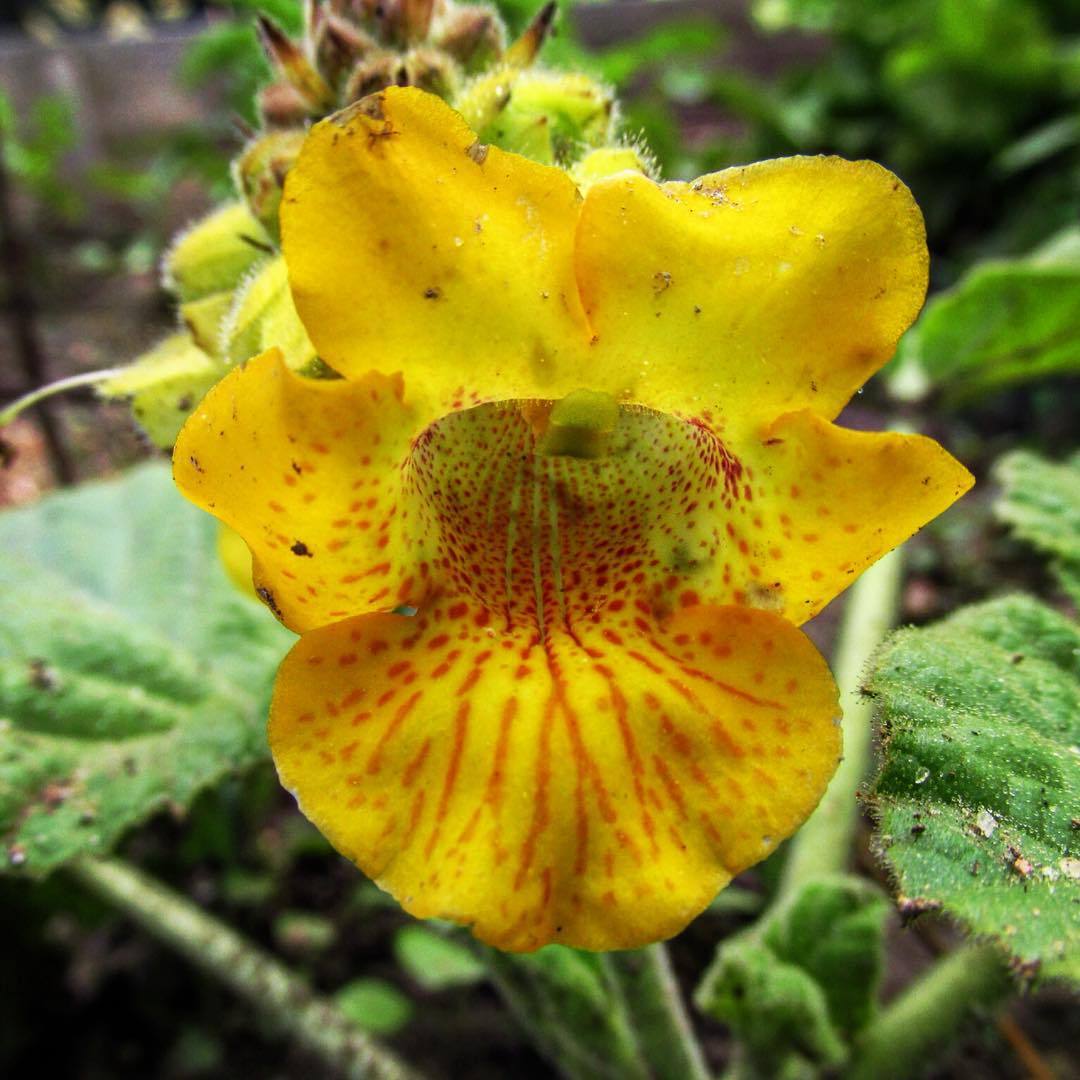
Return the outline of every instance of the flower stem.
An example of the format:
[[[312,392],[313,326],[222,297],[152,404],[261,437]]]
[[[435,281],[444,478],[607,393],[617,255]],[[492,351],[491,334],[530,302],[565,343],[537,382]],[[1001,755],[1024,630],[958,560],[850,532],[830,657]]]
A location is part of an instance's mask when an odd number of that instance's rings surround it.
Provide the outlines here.
[[[671,966],[667,950],[663,944],[655,944],[642,949],[608,954],[605,958],[607,968],[625,1003],[633,1031],[652,1076],[661,1080],[708,1080],[710,1075],[686,1013]]]
[[[1012,983],[1003,954],[996,946],[976,942],[963,946],[939,962],[886,1008],[863,1032],[856,1046],[852,1061],[844,1074],[844,1080],[901,1080],[921,1073],[934,1052],[948,1043],[971,1012],[981,1009],[992,1009],[1004,1002],[1012,990]]]
[[[119,373],[120,368],[114,368],[80,373],[53,381],[22,396],[0,411],[0,427],[5,426],[16,418],[21,412],[45,399],[68,390],[103,382]]]
[[[83,885],[131,917],[145,929],[230,988],[261,1013],[269,1016],[284,1030],[347,1080],[417,1080],[419,1075],[360,1031],[333,1003],[316,995],[303,980],[267,953],[192,903],[123,861],[112,859],[83,859],[71,865],[70,870]]]
[[[856,794],[868,768],[872,738],[872,701],[861,693],[861,681],[869,660],[896,618],[902,575],[902,557],[899,549],[890,552],[864,573],[851,589],[844,612],[834,664],[843,715],[842,722],[844,757],[815,812],[792,839],[777,901],[793,896],[808,880],[847,870],[858,816]]]

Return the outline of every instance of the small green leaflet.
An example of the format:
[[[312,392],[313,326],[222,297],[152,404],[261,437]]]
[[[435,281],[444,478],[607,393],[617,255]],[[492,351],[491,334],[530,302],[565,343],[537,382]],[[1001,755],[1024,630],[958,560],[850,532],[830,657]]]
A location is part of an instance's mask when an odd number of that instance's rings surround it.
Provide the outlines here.
[[[878,818],[877,847],[893,871],[904,905],[911,911],[940,908],[959,919],[974,935],[995,937],[1030,971],[1042,978],[1080,979],[1080,628],[1034,599],[1016,596],[973,606],[930,628],[903,630],[893,636],[879,655],[868,688],[880,701],[883,724],[883,759],[874,794]]]
[[[1016,535],[1054,558],[1052,566],[1062,586],[1076,604],[1080,607],[1080,452],[1061,464],[1055,464],[1026,451],[1015,451],[1002,458],[995,469],[1004,492],[995,507],[996,516],[1013,527]]]
[[[167,465],[156,463],[136,468],[121,478],[48,497],[36,505],[0,514],[0,748],[0,868],[39,876],[80,855],[104,853],[129,829],[163,806],[185,808],[199,791],[231,771],[266,757],[265,720],[272,677],[292,637],[228,582],[216,554],[217,522],[187,504],[174,488]]]

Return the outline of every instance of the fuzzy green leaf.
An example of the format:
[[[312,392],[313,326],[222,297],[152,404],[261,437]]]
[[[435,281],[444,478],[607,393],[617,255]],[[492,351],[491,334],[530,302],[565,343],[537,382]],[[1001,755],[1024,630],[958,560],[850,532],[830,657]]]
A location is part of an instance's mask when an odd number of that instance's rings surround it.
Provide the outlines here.
[[[184,808],[196,793],[225,774],[266,756],[265,717],[272,676],[290,635],[229,583],[216,555],[216,523],[181,499],[164,464],[138,467],[120,479],[49,497],[35,505],[0,515],[0,763],[0,833],[7,855],[0,868],[41,875],[80,855],[106,852],[128,828],[163,806]]]
[[[911,912],[940,907],[963,922],[974,934],[997,938],[1019,961],[1042,976],[1080,979],[1080,688],[1080,631],[1075,624],[1031,598],[1011,597],[967,608],[932,628],[899,631],[880,654],[868,688],[880,699],[883,721],[883,761],[874,794],[879,818],[877,845],[899,883],[901,906]]]
[[[832,874],[809,882],[788,902],[772,910],[747,932],[722,943],[695,996],[699,1008],[732,1026],[759,1075],[813,1074],[815,1066],[837,1066],[845,1060],[850,1039],[867,1023],[873,1013],[884,963],[883,926],[889,909],[886,899],[876,888],[857,878]]]
[[[1004,492],[995,507],[998,518],[1012,526],[1015,534],[1054,558],[1053,568],[1066,592],[1080,606],[1080,452],[1061,464],[1051,463],[1029,452],[1017,451],[1002,458],[995,470]]]
[[[974,267],[955,287],[930,301],[916,324],[903,338],[891,368],[893,390],[896,395],[917,397],[935,387],[952,399],[965,399],[1043,377],[1080,372],[1080,228],[1072,228],[1059,236],[1048,246],[1025,258],[987,262]]]

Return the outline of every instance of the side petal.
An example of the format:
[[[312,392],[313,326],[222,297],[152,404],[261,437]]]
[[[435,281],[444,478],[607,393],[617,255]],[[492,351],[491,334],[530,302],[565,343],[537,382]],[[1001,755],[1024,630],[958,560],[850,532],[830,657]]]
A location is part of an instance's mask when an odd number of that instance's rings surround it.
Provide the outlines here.
[[[748,472],[739,498],[728,511],[728,568],[733,601],[774,609],[798,626],[815,615],[864,570],[950,506],[975,483],[971,473],[932,439],[918,435],[853,431],[829,423],[807,410],[782,416],[770,426],[757,446],[747,447],[743,460]]]
[[[590,187],[582,209],[577,244],[578,277],[585,308],[596,337],[594,366],[602,380],[621,370],[627,394],[656,408],[695,413],[708,410],[722,417],[728,431],[806,407],[831,420],[858,387],[892,355],[900,335],[913,322],[926,294],[928,258],[922,217],[907,187],[878,164],[822,157],[796,157],[725,170],[694,182],[659,185],[640,175],[622,174]]]
[[[494,398],[541,397],[568,380],[575,387],[588,335],[573,268],[573,242],[581,198],[567,173],[479,143],[461,117],[438,98],[412,88],[391,88],[315,125],[288,179],[281,213],[284,250],[296,306],[321,358],[348,377],[374,368],[388,375],[403,369],[410,385],[423,384],[436,399],[457,404]]]
[[[444,917],[470,926],[479,938],[508,951],[528,951],[554,941],[590,949],[631,948],[672,935],[683,928],[736,873],[768,855],[814,808],[839,758],[838,697],[825,663],[806,638],[788,623],[764,612],[702,606],[681,611],[662,627],[636,628],[631,618],[590,629],[585,637],[539,637],[526,631],[495,633],[484,610],[462,600],[441,602],[421,616],[366,615],[304,635],[280,668],[271,711],[270,743],[282,781],[332,843],[418,917]]]
[[[424,586],[413,574],[398,502],[400,472],[417,421],[413,409],[402,402],[401,380],[373,374],[356,381],[306,379],[291,372],[275,349],[232,371],[209,392],[180,432],[173,455],[174,478],[185,496],[239,533],[252,551],[254,584],[260,597],[289,628],[298,632],[364,611],[383,610],[422,599]]]

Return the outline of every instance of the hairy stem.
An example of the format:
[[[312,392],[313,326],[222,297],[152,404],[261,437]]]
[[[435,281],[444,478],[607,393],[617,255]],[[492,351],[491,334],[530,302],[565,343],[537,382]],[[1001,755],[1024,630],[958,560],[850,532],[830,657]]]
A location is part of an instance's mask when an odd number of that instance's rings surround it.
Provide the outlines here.
[[[976,943],[963,946],[940,961],[893,1002],[864,1030],[858,1042],[851,1062],[844,1074],[844,1080],[901,1080],[922,1074],[935,1052],[952,1040],[963,1023],[977,1010],[990,1010],[1002,1004],[1011,994],[1013,987],[1004,956],[998,948],[988,944]]]
[[[805,882],[821,876],[847,870],[858,817],[857,789],[867,773],[872,737],[872,702],[861,693],[861,681],[871,656],[896,618],[902,575],[901,551],[895,549],[869,568],[853,586],[847,600],[833,666],[840,693],[844,756],[817,809],[792,839],[777,902],[796,894]]]
[[[134,919],[141,927],[188,958],[197,966],[229,987],[347,1080],[417,1080],[419,1075],[361,1032],[331,1002],[316,995],[307,983],[270,955],[192,903],[123,861],[112,859],[84,860],[71,864],[71,872],[87,888]]]
[[[655,944],[642,949],[608,954],[605,958],[608,971],[617,986],[626,1005],[633,1031],[652,1076],[661,1080],[707,1080],[710,1075],[686,1013],[672,969],[667,951],[663,944]]]

